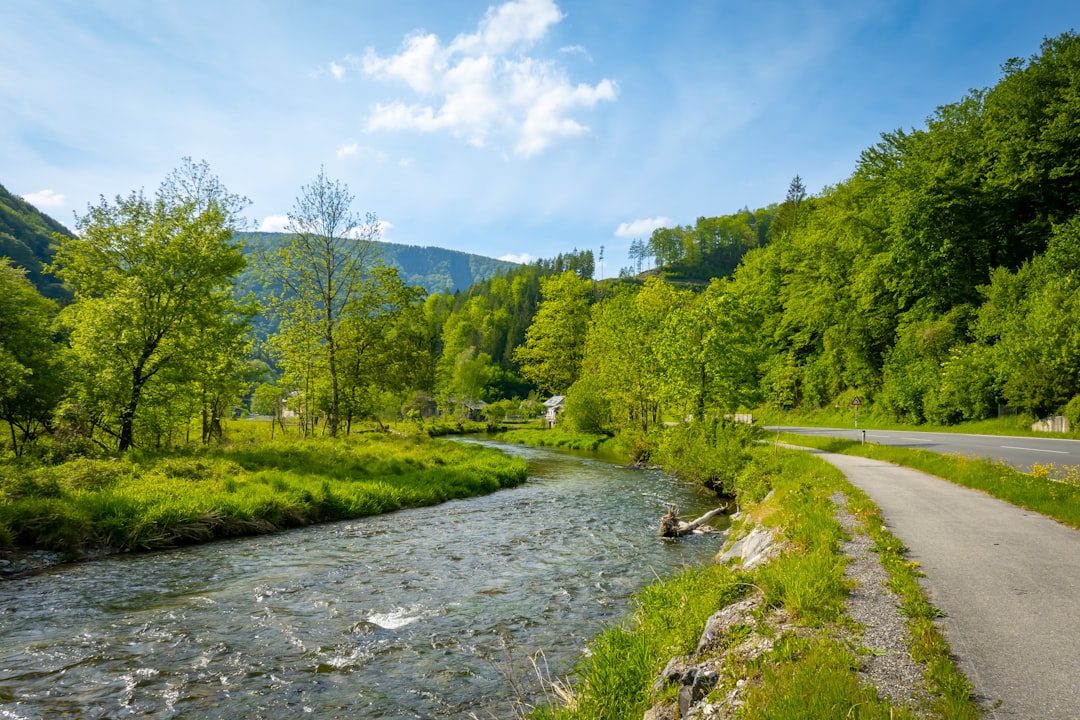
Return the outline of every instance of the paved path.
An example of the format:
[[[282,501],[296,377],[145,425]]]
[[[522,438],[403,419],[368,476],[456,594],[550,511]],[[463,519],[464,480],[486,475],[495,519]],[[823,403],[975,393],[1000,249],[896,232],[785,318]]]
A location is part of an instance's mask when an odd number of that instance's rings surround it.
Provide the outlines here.
[[[841,429],[837,428],[781,427],[780,430],[799,434],[838,437],[852,440],[919,449],[948,454],[953,453],[1005,462],[1028,472],[1034,463],[1064,466],[1080,466],[1080,440],[1064,439],[1048,437],[1024,437],[916,431],[912,430],[898,431]],[[768,429],[775,431],[779,429],[774,426]]]
[[[860,457],[821,453],[822,457],[842,470],[850,482],[865,491],[879,507],[890,530],[910,548],[910,559],[920,561],[931,603],[944,613],[944,631],[961,668],[973,685],[990,719],[1056,720],[1080,718],[1080,533],[1048,518],[914,470]]]

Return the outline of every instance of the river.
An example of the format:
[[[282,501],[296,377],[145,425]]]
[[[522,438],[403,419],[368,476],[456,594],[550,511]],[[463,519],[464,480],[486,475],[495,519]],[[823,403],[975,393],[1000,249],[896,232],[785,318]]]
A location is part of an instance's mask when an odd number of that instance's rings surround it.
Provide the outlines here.
[[[690,517],[716,504],[710,494],[654,471],[622,467],[586,454],[490,443],[529,460],[529,482],[491,495],[364,519],[163,552],[112,557],[0,583],[0,718],[223,718],[411,718],[512,717],[516,702],[536,703],[541,696],[532,657],[553,676],[572,668],[589,638],[627,614],[629,596],[657,577],[712,556],[720,545],[720,536],[693,536],[670,542],[656,537],[659,516],[672,503]]]

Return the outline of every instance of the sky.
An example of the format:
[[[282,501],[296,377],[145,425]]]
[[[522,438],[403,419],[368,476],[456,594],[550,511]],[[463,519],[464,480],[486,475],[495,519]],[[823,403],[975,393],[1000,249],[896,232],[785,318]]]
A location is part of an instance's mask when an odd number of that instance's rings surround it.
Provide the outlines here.
[[[0,5],[0,184],[70,227],[93,204],[143,189],[150,195],[184,157],[205,162],[230,191],[247,197],[249,229],[281,230],[301,193],[321,172],[349,187],[357,213],[375,213],[385,241],[453,249],[522,262],[585,248],[605,255],[597,275],[615,276],[626,265],[629,243],[655,229],[782,201],[795,174],[813,195],[850,177],[862,152],[891,130],[923,127],[936,108],[996,83],[1008,58],[1036,56],[1043,39],[1080,27],[1080,4],[1072,0],[620,0],[423,0],[5,0]]]

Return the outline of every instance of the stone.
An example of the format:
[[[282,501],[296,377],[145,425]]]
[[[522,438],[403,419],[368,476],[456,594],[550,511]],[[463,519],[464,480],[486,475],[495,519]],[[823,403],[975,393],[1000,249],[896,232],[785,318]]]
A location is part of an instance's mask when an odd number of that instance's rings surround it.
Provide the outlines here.
[[[753,624],[752,612],[760,605],[762,598],[760,592],[755,595],[727,606],[710,616],[700,637],[696,651],[699,654],[705,650],[716,645],[729,633],[732,626],[739,624]]]
[[[655,693],[659,693],[663,688],[665,684],[672,683],[680,683],[686,674],[692,667],[688,662],[686,658],[680,656],[671,659],[667,664],[653,685],[651,690]]]
[[[676,720],[675,707],[661,703],[658,703],[648,710],[643,716],[643,720]]]

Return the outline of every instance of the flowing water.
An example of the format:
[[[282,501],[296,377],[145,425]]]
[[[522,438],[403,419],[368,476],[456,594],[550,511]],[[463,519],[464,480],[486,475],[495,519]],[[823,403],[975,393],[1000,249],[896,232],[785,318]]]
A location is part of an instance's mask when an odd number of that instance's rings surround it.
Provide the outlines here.
[[[720,536],[691,536],[672,543],[656,537],[659,515],[672,503],[690,517],[715,503],[709,494],[659,473],[617,466],[586,455],[505,445],[504,450],[528,458],[530,480],[525,485],[486,496],[364,519],[159,553],[115,557],[0,583],[0,718],[123,718],[132,717],[225,718],[411,718],[512,717],[515,703],[542,700],[532,658],[552,675],[568,672],[591,636],[625,616],[629,595],[682,565],[702,561],[719,549]]]

